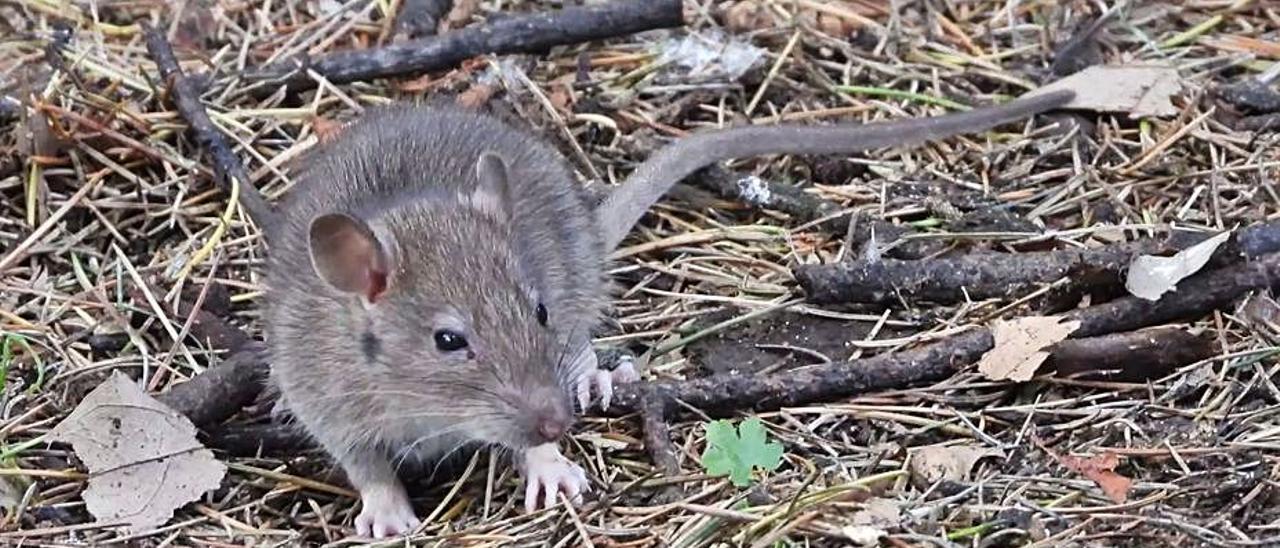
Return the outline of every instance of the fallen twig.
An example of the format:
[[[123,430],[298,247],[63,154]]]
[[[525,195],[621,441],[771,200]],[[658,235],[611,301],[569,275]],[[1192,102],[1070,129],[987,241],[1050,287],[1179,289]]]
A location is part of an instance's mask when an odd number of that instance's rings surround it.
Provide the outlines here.
[[[173,100],[182,116],[189,124],[197,144],[209,152],[213,159],[216,180],[222,189],[229,194],[233,193],[232,185],[249,186],[252,179],[219,130],[209,117],[200,99],[199,88],[183,74],[170,44],[162,31],[143,23],[142,27],[147,48],[171,92]],[[255,223],[268,223],[274,209],[255,192],[248,192],[242,187],[239,197]]]
[[[1163,377],[1180,366],[1206,359],[1216,353],[1212,339],[1177,328],[1159,328],[1062,341],[1054,345],[1042,372],[1053,371],[1059,376],[1081,376],[1092,379],[1098,378],[1117,381],[1142,381]]]
[[[229,418],[255,399],[265,385],[268,373],[264,347],[259,343],[251,343],[189,381],[176,385],[157,396],[159,400],[186,416],[197,426],[212,425]]]
[[[320,448],[300,427],[281,424],[235,424],[233,425],[212,425],[204,428],[203,437],[209,446],[234,456],[253,456],[294,452],[304,448]]]
[[[417,74],[451,67],[467,59],[486,54],[538,53],[552,47],[615,37],[656,29],[683,26],[682,2],[678,0],[619,0],[601,5],[565,8],[556,12],[530,14],[507,17],[481,25],[474,25],[429,38],[367,50],[338,52],[314,59],[303,58],[287,60],[248,70],[234,77],[246,85],[267,83],[285,86],[292,90],[312,89],[318,85],[310,71],[335,84]]]
[[[453,0],[404,0],[394,22],[396,35],[411,39],[415,39],[435,35],[440,21],[449,11],[453,4]]]
[[[1077,284],[1087,283],[1091,287],[1117,286],[1133,257],[1139,254],[1166,254],[1178,251],[1205,239],[1207,235],[1177,232],[1162,240],[1147,239],[1111,245],[1095,249],[1069,249],[1011,254],[986,253],[916,261],[884,259],[875,262],[855,261],[824,265],[801,265],[793,273],[812,303],[891,303],[901,298],[946,303],[975,299],[1016,297],[1067,277]],[[1243,229],[1217,251],[1209,266],[1221,266],[1242,257],[1249,258],[1280,251],[1280,222],[1272,221]]]
[[[764,410],[835,400],[877,390],[901,388],[939,380],[974,362],[994,345],[989,329],[980,328],[906,351],[857,360],[812,366],[764,376],[723,375],[691,380],[635,383],[618,387],[610,408],[603,413],[609,417],[645,412],[646,442],[659,467],[669,468],[675,460],[672,448],[661,443],[664,425],[685,412],[676,400],[716,416],[744,409]],[[1280,254],[1269,254],[1254,261],[1200,274],[1183,281],[1176,291],[1153,303],[1132,296],[1067,313],[1064,317],[1082,322],[1073,338],[1093,337],[1196,317],[1226,306],[1248,291],[1280,285]],[[265,361],[242,358],[230,364],[224,363],[171,390],[196,382],[181,396],[171,396],[196,425],[205,427],[235,413],[228,401],[248,403],[260,392],[268,367]],[[1064,343],[1064,351],[1078,356],[1100,346],[1121,344],[1127,337],[1117,337],[1112,340]],[[214,437],[227,440],[218,444],[239,451],[247,446],[235,435],[225,432]],[[1193,345],[1188,351],[1164,357],[1184,364],[1201,354]],[[290,442],[266,440],[263,447],[288,446]],[[286,439],[304,439],[291,434]],[[1076,358],[1068,354],[1067,363]]]
[[[752,207],[775,210],[789,215],[804,223],[813,223],[816,228],[836,234],[856,242],[867,242],[873,237],[880,243],[892,242],[901,236],[912,233],[912,229],[877,219],[872,219],[858,212],[844,212],[839,204],[821,198],[792,185],[779,184],[751,175],[736,173],[719,166],[709,166],[688,177],[690,182],[727,199],[740,201]],[[885,254],[900,259],[917,259],[938,251],[941,246],[939,242],[928,240],[912,240],[889,248]]]
[[[1274,113],[1243,117],[1236,121],[1235,128],[1240,131],[1273,132],[1280,130],[1280,113]]]
[[[993,339],[988,328],[976,329],[910,350],[858,360],[817,365],[764,376],[724,375],[681,381],[669,381],[621,386],[606,414],[616,416],[642,411],[645,395],[651,393],[665,397],[667,418],[672,421],[683,409],[673,403],[677,400],[715,416],[746,409],[761,411],[833,400],[882,389],[899,388],[945,379],[959,369],[972,363],[992,347]],[[1134,297],[1123,297],[1110,302],[1074,311],[1063,316],[1082,322],[1072,337],[1087,337],[1136,329],[1202,315],[1227,305],[1248,291],[1280,285],[1280,254],[1268,254],[1254,261],[1200,274],[1183,281],[1176,290],[1154,303]]]

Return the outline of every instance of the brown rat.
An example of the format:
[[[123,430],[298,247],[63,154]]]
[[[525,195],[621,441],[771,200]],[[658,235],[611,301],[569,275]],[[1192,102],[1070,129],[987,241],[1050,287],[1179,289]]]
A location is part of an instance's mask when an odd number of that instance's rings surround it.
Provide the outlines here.
[[[363,508],[356,522],[358,533],[382,537],[406,532],[418,522],[395,472],[395,463],[408,456],[439,457],[471,441],[511,449],[526,478],[526,508],[552,504],[561,491],[573,499],[589,488],[584,472],[561,455],[555,443],[572,425],[574,395],[584,408],[593,387],[606,406],[613,378],[597,368],[589,337],[606,299],[604,260],[653,202],[687,174],[720,160],[770,153],[839,153],[920,142],[989,128],[1068,103],[1073,94],[1061,91],[941,117],[861,125],[807,126],[751,126],[696,134],[661,149],[596,208],[559,154],[540,139],[485,115],[456,108],[395,106],[372,109],[330,141],[310,152],[278,213],[256,207],[250,212],[266,229],[269,252],[266,327],[275,377],[285,404],[302,425],[337,459],[361,495]]]

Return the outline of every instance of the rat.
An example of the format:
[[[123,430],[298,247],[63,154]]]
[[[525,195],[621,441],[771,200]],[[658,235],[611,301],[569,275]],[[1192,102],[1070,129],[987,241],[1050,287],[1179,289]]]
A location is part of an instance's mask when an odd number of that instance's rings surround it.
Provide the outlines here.
[[[485,444],[510,451],[523,479],[526,510],[552,506],[561,495],[576,503],[591,488],[583,469],[559,452],[558,443],[595,395],[606,408],[615,383],[635,381],[635,375],[601,370],[589,336],[607,304],[606,258],[654,203],[685,176],[718,161],[768,154],[832,154],[919,143],[987,129],[1067,104],[1075,94],[1065,91],[1030,95],[1005,104],[936,117],[862,124],[745,126],[694,133],[659,150],[598,204],[575,178],[565,158],[541,138],[489,115],[461,107],[394,105],[371,108],[335,136],[316,145],[299,164],[295,185],[273,209],[253,187],[241,189],[241,203],[262,229],[267,245],[265,326],[274,382],[290,414],[338,463],[360,495],[362,507],[355,521],[357,535],[381,538],[409,532],[419,523],[396,471],[403,459],[438,459],[468,444]]]

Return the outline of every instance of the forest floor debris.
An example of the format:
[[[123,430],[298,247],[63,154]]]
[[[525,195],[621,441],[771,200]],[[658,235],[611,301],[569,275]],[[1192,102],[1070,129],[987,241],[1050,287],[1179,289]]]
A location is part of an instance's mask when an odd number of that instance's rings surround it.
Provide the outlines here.
[[[238,177],[276,198],[291,188],[291,163],[365,108],[392,100],[450,100],[524,123],[556,144],[579,172],[612,184],[665,140],[719,124],[868,120],[927,115],[1014,96],[1087,66],[1148,64],[1176,69],[1182,87],[1159,116],[1134,120],[1125,112],[1060,111],[1024,126],[922,146],[845,157],[745,159],[706,170],[648,214],[610,272],[621,288],[601,341],[645,356],[645,384],[620,389],[611,416],[585,416],[567,448],[600,489],[584,506],[524,514],[514,471],[485,450],[460,456],[413,487],[427,544],[693,546],[844,545],[862,538],[900,547],[927,543],[1261,545],[1277,543],[1277,343],[1280,332],[1269,291],[1280,279],[1280,234],[1270,229],[1280,211],[1276,74],[1280,25],[1266,3],[1161,2],[1101,14],[1081,4],[909,3],[896,9],[866,1],[684,1],[685,28],[672,28],[668,2],[607,1],[573,14],[623,5],[636,11],[628,35],[578,43],[608,30],[581,22],[530,52],[476,30],[516,28],[573,2],[466,2],[447,26],[406,41],[395,24],[398,6],[439,2],[186,2],[181,10],[139,3],[82,4],[16,0],[0,10],[0,358],[0,469],[4,507],[0,543],[340,544],[350,533],[358,503],[333,464],[272,412],[272,393],[232,384],[262,380],[260,268],[266,253],[257,230],[212,181],[225,171],[191,133],[143,39],[143,20],[167,34],[178,66],[194,80],[185,111],[198,104],[244,171]],[[90,471],[69,446],[50,443],[52,429],[118,371],[193,420],[227,472],[219,487],[162,525],[131,533],[97,526],[84,500]],[[1026,382],[991,381],[974,366],[992,346],[991,322],[1057,314],[1080,325]],[[783,454],[776,470],[756,470],[745,488],[707,471],[700,460],[712,416],[755,415]],[[1155,303],[1125,294],[1122,275],[1135,253],[1169,255],[1223,231],[1235,231],[1212,258]],[[692,76],[665,67],[662,52],[696,34],[738,47],[729,67]],[[878,265],[862,298],[805,293],[804,273]],[[969,448],[961,473],[920,481],[920,450]],[[1030,261],[1069,255],[1090,268],[1039,270]],[[1005,277],[956,279],[965,261]],[[823,379],[843,381],[844,391],[821,391]]]

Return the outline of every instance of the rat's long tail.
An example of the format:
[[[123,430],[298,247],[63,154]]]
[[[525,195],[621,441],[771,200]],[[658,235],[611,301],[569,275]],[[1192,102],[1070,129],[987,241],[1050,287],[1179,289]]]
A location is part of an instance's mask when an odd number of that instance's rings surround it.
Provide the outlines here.
[[[1005,104],[936,117],[857,124],[843,124],[824,126],[783,125],[738,127],[695,134],[668,145],[638,167],[598,208],[598,217],[602,225],[605,249],[612,251],[625,237],[648,209],[679,181],[701,168],[724,160],[769,154],[801,154],[805,155],[849,153],[890,146],[910,145],[966,133],[975,133],[1064,105],[1074,99],[1074,91],[1064,90],[1024,97]]]

